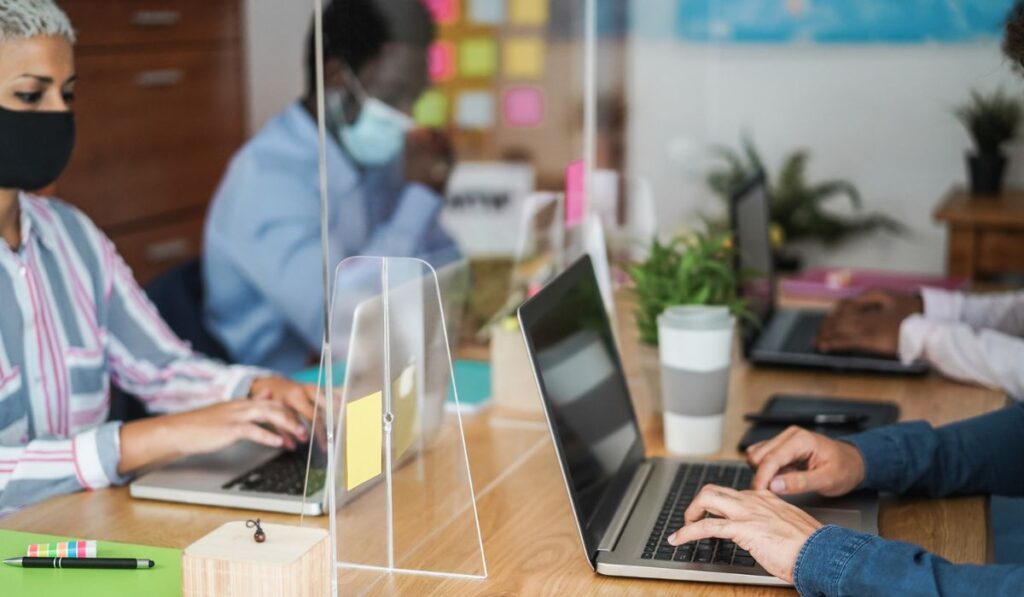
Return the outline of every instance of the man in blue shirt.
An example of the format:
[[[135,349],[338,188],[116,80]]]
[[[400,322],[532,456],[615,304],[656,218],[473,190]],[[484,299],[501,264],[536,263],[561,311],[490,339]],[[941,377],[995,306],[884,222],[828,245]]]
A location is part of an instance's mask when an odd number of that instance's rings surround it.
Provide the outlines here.
[[[453,259],[459,252],[438,221],[442,203],[441,195],[453,160],[451,148],[438,132],[412,130],[411,107],[427,85],[427,49],[436,32],[429,14],[418,0],[335,0],[324,11],[325,106],[328,141],[326,150],[329,197],[330,262],[332,267],[348,256],[416,256],[438,264]],[[312,33],[308,42],[306,96],[275,117],[235,155],[212,203],[206,227],[203,260],[206,292],[205,323],[236,361],[290,373],[308,366],[320,351],[323,332],[317,114]]]
[[[707,485],[684,512],[685,525],[669,539],[676,545],[711,537],[731,539],[749,552],[771,573],[794,584],[802,596],[876,595],[960,595],[1015,596],[1024,594],[1024,565],[956,565],[913,545],[884,539],[832,525],[824,525],[777,496],[813,492],[828,496],[838,496],[859,488],[932,497],[978,494],[1024,496],[1024,403],[1000,411],[937,429],[918,421],[868,431],[838,441],[795,427],[768,441],[752,446],[746,456],[757,472],[750,491],[740,491]],[[1016,65],[1024,67],[1024,1],[1018,0],[1007,22],[1006,52]]]

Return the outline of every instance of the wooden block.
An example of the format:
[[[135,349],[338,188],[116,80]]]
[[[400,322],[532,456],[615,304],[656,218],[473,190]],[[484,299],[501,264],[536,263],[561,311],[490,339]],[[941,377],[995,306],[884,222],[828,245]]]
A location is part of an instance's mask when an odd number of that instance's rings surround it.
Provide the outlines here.
[[[518,326],[507,330],[503,325],[493,327],[491,341],[492,381],[493,400],[496,405],[519,412],[541,414],[543,407],[524,340]]]
[[[266,542],[256,543],[253,538],[254,531],[241,520],[224,525],[184,549],[182,561],[182,593],[184,597],[276,597],[281,596],[320,597],[329,595],[331,575],[335,573],[330,556],[330,544],[326,530],[266,523],[261,525],[266,535]]]

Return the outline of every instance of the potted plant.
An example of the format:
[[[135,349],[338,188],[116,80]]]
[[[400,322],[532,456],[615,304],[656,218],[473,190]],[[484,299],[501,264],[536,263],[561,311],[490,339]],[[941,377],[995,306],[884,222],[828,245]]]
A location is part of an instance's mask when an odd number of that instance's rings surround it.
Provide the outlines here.
[[[735,252],[729,235],[695,233],[690,235],[678,237],[665,245],[655,238],[645,260],[631,266],[627,271],[633,283],[632,293],[636,302],[635,315],[641,343],[640,360],[652,397],[660,410],[661,365],[658,350],[658,317],[669,307],[680,305],[725,305],[739,318],[750,318],[751,314],[741,296],[739,278],[733,267]]]
[[[859,190],[851,183],[844,180],[831,180],[815,183],[808,181],[807,170],[811,155],[805,150],[794,151],[786,158],[777,176],[769,176],[759,153],[751,140],[743,139],[741,153],[727,148],[719,148],[717,152],[725,166],[708,173],[707,184],[726,203],[735,188],[757,171],[766,172],[771,198],[772,239],[775,251],[776,268],[783,272],[799,270],[801,262],[791,249],[793,243],[804,241],[818,242],[831,246],[854,237],[879,230],[895,233],[905,232],[905,227],[891,217],[878,213],[844,216],[827,211],[824,206],[833,199],[846,198],[855,210],[862,211],[863,205]],[[712,228],[725,228],[727,224],[710,222]]]
[[[975,144],[975,151],[967,153],[967,159],[971,190],[974,195],[998,195],[1002,190],[1007,159],[1002,149],[1004,144],[1015,138],[1022,115],[1022,104],[1000,89],[987,96],[977,91],[972,91],[970,102],[956,109],[955,114],[958,119],[967,129]]]

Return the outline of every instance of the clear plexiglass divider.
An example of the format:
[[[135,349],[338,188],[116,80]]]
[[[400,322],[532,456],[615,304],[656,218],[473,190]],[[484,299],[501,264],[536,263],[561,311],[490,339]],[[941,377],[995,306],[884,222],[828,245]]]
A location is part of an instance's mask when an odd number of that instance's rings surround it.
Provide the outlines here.
[[[318,400],[307,477],[306,500],[321,500],[327,513],[341,593],[364,588],[384,574],[415,574],[468,579],[485,579],[487,571],[459,401],[454,379],[449,338],[456,338],[459,317],[468,295],[468,267],[463,260],[434,270],[427,262],[412,258],[356,257],[345,259],[336,270],[330,319],[332,346],[322,356],[320,394],[333,400]],[[323,522],[306,517],[302,523],[321,526]]]

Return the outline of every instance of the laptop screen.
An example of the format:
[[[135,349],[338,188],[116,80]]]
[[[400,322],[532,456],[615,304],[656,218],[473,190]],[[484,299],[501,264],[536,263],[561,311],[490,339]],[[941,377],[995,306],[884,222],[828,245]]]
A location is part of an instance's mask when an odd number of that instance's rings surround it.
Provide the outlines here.
[[[585,256],[520,308],[520,319],[540,386],[544,403],[588,555],[592,557],[635,470],[644,460],[644,448],[613,336],[590,258]]]
[[[758,319],[763,322],[770,316],[774,308],[774,268],[771,246],[769,197],[764,177],[759,175],[744,184],[733,196],[731,203],[731,217],[737,253],[736,265],[741,275],[742,281],[741,285],[743,297],[748,301],[748,307]],[[756,332],[753,325],[750,329],[744,330],[745,340],[749,332]]]

